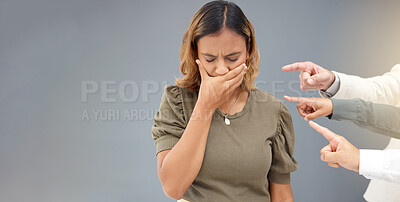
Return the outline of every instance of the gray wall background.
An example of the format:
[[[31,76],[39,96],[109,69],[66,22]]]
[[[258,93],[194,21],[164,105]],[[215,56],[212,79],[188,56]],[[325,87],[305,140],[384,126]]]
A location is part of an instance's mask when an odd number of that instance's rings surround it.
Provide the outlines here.
[[[12,202],[17,201],[101,202],[112,201],[172,201],[164,195],[156,173],[155,147],[151,135],[152,118],[158,109],[164,85],[174,83],[175,77],[179,77],[179,50],[183,33],[189,24],[191,17],[207,1],[148,1],[34,0],[0,0],[0,201]],[[292,62],[309,60],[329,69],[365,77],[379,75],[390,70],[393,65],[400,62],[400,11],[400,1],[329,0],[319,1],[236,1],[255,27],[257,40],[261,53],[260,73],[256,82],[260,89],[272,92],[280,99],[285,95],[318,96],[317,92],[301,92],[298,85],[298,73],[284,73],[279,69],[284,65]],[[319,150],[328,143],[323,137],[309,127],[298,114],[294,103],[286,103],[293,117],[296,134],[295,156],[301,167],[291,176],[295,201],[363,201],[362,196],[369,180],[353,172],[329,167],[319,159]],[[385,148],[388,138],[358,128],[352,123],[329,121],[322,117],[317,122],[344,136],[359,148]],[[132,113],[129,120],[124,119],[114,120],[112,115],[104,120],[96,119],[93,113],[99,110],[105,115],[109,111],[119,112],[121,117],[127,111]],[[99,86],[98,90],[88,95],[88,100],[84,103],[82,85],[85,81]],[[121,95],[134,98],[132,102],[122,99]],[[86,110],[90,120],[82,118]],[[124,91],[118,91],[121,86],[126,87]]]

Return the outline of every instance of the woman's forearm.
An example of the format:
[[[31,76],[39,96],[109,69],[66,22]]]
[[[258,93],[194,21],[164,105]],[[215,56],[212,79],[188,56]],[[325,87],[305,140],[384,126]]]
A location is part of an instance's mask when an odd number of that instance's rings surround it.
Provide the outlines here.
[[[214,110],[211,110],[204,107],[197,102],[195,106],[192,115],[184,132],[180,139],[172,149],[168,153],[165,157],[160,167],[159,176],[161,183],[166,194],[171,197],[177,199],[181,198],[197,176],[202,164],[203,160],[210,126]]]
[[[270,181],[269,186],[271,202],[293,202],[294,200],[290,184],[280,184],[274,183]]]

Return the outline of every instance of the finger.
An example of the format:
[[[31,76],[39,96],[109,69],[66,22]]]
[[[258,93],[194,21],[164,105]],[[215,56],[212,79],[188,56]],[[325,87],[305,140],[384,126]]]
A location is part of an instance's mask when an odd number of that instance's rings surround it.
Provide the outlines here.
[[[240,82],[235,83],[230,90],[232,91],[230,92],[232,92],[242,84],[244,77],[243,77],[238,81]]]
[[[232,79],[228,81],[227,80],[225,84],[228,85],[228,89],[232,89],[232,88],[234,89],[242,83],[245,73],[244,71],[242,72],[240,72],[242,73]]]
[[[199,68],[200,75],[202,79],[208,78],[210,77],[209,75],[202,65],[200,61],[200,60],[197,59],[196,62]]]
[[[306,119],[309,120],[313,120],[322,116],[324,115],[320,112],[321,110],[319,109],[314,112],[305,116]]]
[[[300,116],[304,117],[305,115],[303,114],[305,114],[304,110],[301,106],[297,105],[296,107],[297,107],[298,112]]]
[[[306,89],[315,89],[315,88],[318,83],[316,79],[317,78],[319,77],[319,74],[314,74],[311,72],[301,72],[300,77],[300,78],[305,86]]]
[[[308,115],[307,110],[307,105],[303,103],[301,103],[297,105],[297,107],[299,114],[303,117],[307,116]]]
[[[285,94],[284,98],[285,100],[293,102],[297,102],[299,103],[305,98],[301,97],[296,97],[286,96]]]
[[[323,127],[316,123],[312,121],[309,121],[309,125],[318,132],[322,134],[328,141],[332,141],[334,138],[338,136],[338,135],[334,133],[328,129],[324,127]]]
[[[317,98],[313,101],[315,102],[310,103],[311,107],[313,108],[314,112],[306,116],[307,119],[309,120],[313,120],[320,117],[325,116],[326,116],[332,113],[332,105],[329,105],[331,102],[332,101],[326,98]]]
[[[314,82],[314,84],[325,83],[325,82],[330,80],[331,79],[329,74],[328,74],[324,72],[325,73],[321,73],[317,74],[311,76],[311,78]]]
[[[315,84],[317,84],[321,82],[321,80],[323,80],[320,74],[316,74],[314,75],[309,79],[310,81],[311,82]]]
[[[310,72],[309,66],[308,66],[306,62],[295,62],[297,63],[290,64],[283,67],[282,66],[282,71],[288,72],[291,71],[305,71]]]
[[[340,159],[338,159],[338,156],[336,152],[326,152],[322,154],[322,155],[324,159],[323,161],[326,162],[335,163],[339,163]]]
[[[328,162],[328,166],[336,168],[339,168],[340,166],[340,164],[336,163]]]
[[[320,153],[321,155],[327,152],[332,152],[332,148],[330,144],[327,145],[320,150]]]
[[[244,63],[240,65],[232,70],[229,71],[229,72],[222,76],[226,82],[227,81],[230,80],[238,76],[247,69],[247,67]]]
[[[239,81],[233,84],[226,89],[227,94],[231,94],[232,93],[242,84],[244,77],[242,77]]]
[[[310,72],[302,71],[299,76],[301,80],[307,84],[310,84],[306,81],[311,78],[311,73]]]

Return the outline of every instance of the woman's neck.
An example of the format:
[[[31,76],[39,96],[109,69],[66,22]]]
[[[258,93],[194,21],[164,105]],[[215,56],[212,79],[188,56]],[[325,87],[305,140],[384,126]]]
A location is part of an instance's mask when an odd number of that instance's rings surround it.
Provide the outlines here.
[[[227,113],[232,114],[233,114],[242,110],[247,100],[247,98],[249,94],[246,90],[239,87],[237,89],[225,98],[221,98],[223,99],[227,100],[226,101],[218,107],[221,112],[225,114]],[[235,103],[236,101],[236,105]]]

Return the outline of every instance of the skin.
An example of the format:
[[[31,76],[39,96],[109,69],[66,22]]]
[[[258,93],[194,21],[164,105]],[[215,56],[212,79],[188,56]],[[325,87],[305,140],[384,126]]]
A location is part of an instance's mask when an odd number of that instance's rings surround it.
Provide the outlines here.
[[[205,36],[199,39],[197,46],[198,48],[198,60],[196,60],[201,77],[201,82],[198,99],[193,111],[192,115],[185,130],[177,144],[172,149],[162,151],[157,154],[157,171],[164,191],[167,196],[176,200],[181,199],[184,194],[199,173],[203,160],[209,129],[214,111],[218,108],[225,113],[232,109],[229,114],[233,114],[242,110],[247,100],[249,93],[238,88],[242,82],[246,71],[244,63],[248,57],[246,49],[246,42],[242,36],[228,29],[223,28],[220,33]],[[290,184],[280,185],[274,183],[270,183],[271,197],[276,201],[288,200],[293,201]],[[240,97],[234,108],[232,107],[237,97]]]
[[[343,137],[334,133],[328,129],[319,125],[311,120],[309,123],[310,126],[325,137],[330,143],[320,150],[321,156],[321,160],[328,163],[329,166],[337,168],[341,166],[347,169],[352,171],[359,172],[360,153],[359,149],[354,146]]]
[[[322,116],[327,116],[333,113],[333,108],[331,100],[327,98],[312,98],[296,97],[284,96],[284,99],[290,101],[294,102],[298,102],[297,108],[300,115],[303,116],[305,121],[312,120],[313,120]]]
[[[228,29],[224,28],[218,33],[205,36],[198,41],[198,59],[196,62],[198,63],[201,76],[205,80],[206,84],[200,91],[208,103],[210,109],[214,109],[219,108],[222,112],[227,113],[232,107],[237,97],[240,95],[239,99],[235,107],[237,107],[230,112],[232,114],[236,111],[241,111],[245,104],[248,96],[248,92],[237,88],[241,83],[243,78],[241,76],[240,81],[232,79],[228,80],[228,82],[221,83],[220,80],[227,77],[230,72],[238,68],[240,69],[244,68],[243,77],[246,71],[245,61],[249,57],[246,48],[246,42],[242,36]]]
[[[343,137],[334,133],[328,129],[319,125],[314,122],[310,121],[309,125],[323,135],[330,143],[320,150],[321,160],[328,163],[329,166],[337,168],[341,166],[351,171],[359,172],[359,166],[360,154],[359,149],[354,146]],[[299,62],[287,65],[281,68],[284,72],[296,71],[300,71],[299,77],[301,90],[326,90],[331,86],[335,79],[334,73],[314,63],[308,61],[306,62]],[[333,109],[332,102],[326,98],[312,98],[294,97],[284,96],[284,99],[299,103],[297,107],[300,115],[303,116],[305,121],[312,120],[322,116],[326,116],[332,113]]]
[[[352,171],[359,172],[359,168],[360,154],[359,149],[354,146],[343,137],[334,133],[328,129],[317,124],[317,123],[310,121],[309,124],[311,127],[323,135],[330,143],[320,150],[321,156],[321,160],[328,163],[328,165],[332,167],[337,168],[341,166],[347,169]],[[306,121],[315,119],[322,116],[326,116],[332,113],[333,109],[331,100],[326,98],[313,98],[295,97],[283,96],[286,100],[299,103],[297,106],[300,115],[303,116]]]
[[[305,91],[306,90],[326,90],[331,86],[335,79],[335,77],[334,73],[318,65],[308,61],[306,62],[299,62],[287,65],[283,67],[282,66],[282,70],[286,72],[293,71],[300,71],[299,77],[300,81],[300,86],[301,90]]]

